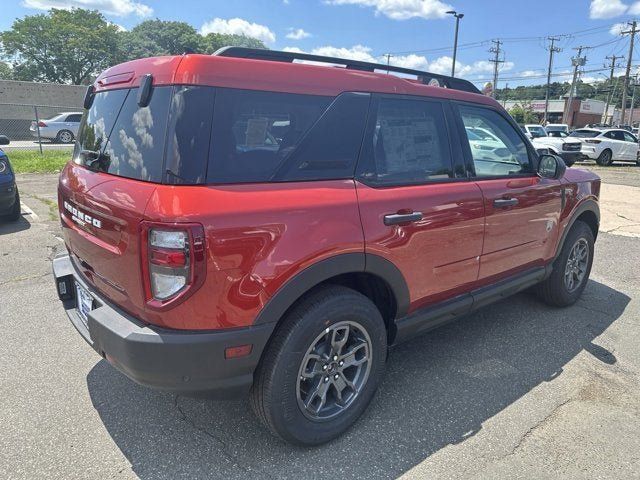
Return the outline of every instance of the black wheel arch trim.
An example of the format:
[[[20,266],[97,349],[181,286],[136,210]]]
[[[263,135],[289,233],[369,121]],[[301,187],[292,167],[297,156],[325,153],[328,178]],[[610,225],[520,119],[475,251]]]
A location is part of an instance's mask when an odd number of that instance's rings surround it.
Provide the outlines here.
[[[341,254],[319,261],[309,266],[289,279],[270,299],[260,312],[254,321],[254,325],[278,322],[290,307],[307,292],[318,285],[336,276],[352,273],[371,273],[386,281],[395,297],[397,306],[395,318],[403,317],[408,310],[410,300],[408,287],[405,278],[397,267],[391,262],[375,254],[362,253]]]
[[[562,251],[567,235],[580,215],[588,211],[594,213],[596,217],[598,225],[599,227],[600,219],[600,212],[598,203],[593,199],[586,199],[576,207],[574,209],[558,243],[555,255],[553,259],[555,261],[559,256]],[[594,236],[594,240],[597,235],[597,228]]]

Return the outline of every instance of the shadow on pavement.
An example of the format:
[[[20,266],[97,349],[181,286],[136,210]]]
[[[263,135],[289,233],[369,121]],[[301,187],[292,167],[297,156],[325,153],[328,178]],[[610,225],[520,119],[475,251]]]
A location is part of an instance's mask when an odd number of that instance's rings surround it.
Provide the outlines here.
[[[23,217],[25,216],[21,216],[17,221],[13,222],[8,222],[0,217],[0,236],[18,232],[26,230],[30,228],[31,226],[30,222]]]
[[[563,366],[584,349],[605,363],[616,363],[613,354],[592,341],[621,316],[630,299],[625,295],[598,282],[590,281],[579,303],[567,309],[553,309],[540,303],[530,295],[520,294],[394,349],[389,358],[385,380],[366,414],[347,434],[327,445],[312,449],[295,448],[275,439],[258,424],[245,401],[218,402],[185,398],[152,391],[134,384],[102,360],[87,375],[88,388],[93,403],[109,434],[141,478],[289,478],[312,477],[339,478],[386,478],[398,476],[447,445],[461,442],[479,431],[483,423],[539,385],[562,374]]]

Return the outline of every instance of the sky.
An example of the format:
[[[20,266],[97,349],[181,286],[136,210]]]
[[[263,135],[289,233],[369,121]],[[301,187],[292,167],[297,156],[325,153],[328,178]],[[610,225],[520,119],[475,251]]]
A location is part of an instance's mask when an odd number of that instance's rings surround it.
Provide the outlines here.
[[[492,40],[502,40],[498,87],[545,83],[549,56],[547,36],[559,36],[556,46],[562,49],[554,56],[553,79],[561,81],[571,79],[571,59],[579,46],[592,47],[583,51],[587,59],[580,78],[590,83],[602,80],[608,73],[605,56],[628,55],[630,35],[619,35],[634,18],[640,18],[640,0],[313,0],[127,0],[9,0],[0,19],[0,31],[9,28],[14,19],[56,8],[82,7],[99,9],[109,21],[127,29],[146,19],[186,21],[202,33],[213,32],[243,34],[257,37],[272,49],[299,51],[384,63],[388,53],[392,64],[444,74],[451,72],[455,19],[447,11],[453,10],[463,14],[460,25],[456,75],[470,80],[481,86],[492,78]],[[640,49],[632,60],[635,73],[640,62]],[[620,67],[615,73],[624,74]]]

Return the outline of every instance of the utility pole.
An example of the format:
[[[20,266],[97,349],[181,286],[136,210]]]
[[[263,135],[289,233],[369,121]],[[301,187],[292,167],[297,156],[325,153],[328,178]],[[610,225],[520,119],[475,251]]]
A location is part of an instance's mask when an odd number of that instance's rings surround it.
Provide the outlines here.
[[[608,114],[611,101],[613,98],[613,91],[615,90],[613,86],[614,69],[620,66],[619,64],[616,64],[616,61],[625,57],[623,56],[618,56],[614,55],[610,57],[608,55],[606,59],[611,61],[610,65],[609,90],[609,95],[607,95],[607,98],[605,110],[602,121],[602,123],[608,124]],[[607,65],[604,66],[607,67]]]
[[[490,62],[494,64],[493,67],[493,80],[492,97],[496,99],[497,92],[498,72],[500,63],[504,63],[505,59],[500,59],[502,41],[498,40],[492,40],[492,42],[495,46],[490,49],[489,52],[494,54],[493,59],[489,59]]]
[[[576,57],[572,57],[572,64],[574,68],[573,76],[571,85],[567,105],[566,103],[563,118],[563,122],[571,127],[572,121],[571,111],[573,99],[576,94],[575,90],[577,87],[576,83],[578,75],[578,69],[586,64],[586,56],[582,58],[581,54],[583,50],[589,48],[587,47],[582,46],[575,48],[578,52]]]
[[[387,74],[389,74],[390,59],[392,56],[392,54],[388,53],[383,55],[386,57],[386,63],[388,68],[387,69]]]
[[[546,88],[545,99],[545,106],[543,123],[546,124],[548,120],[548,111],[550,88],[550,84],[552,68],[554,53],[562,51],[561,49],[555,46],[555,42],[559,41],[561,37],[554,37],[552,36],[547,38],[550,42],[549,53],[549,62],[548,67]]]
[[[634,43],[637,26],[637,22],[635,20],[628,25],[631,25],[631,30],[626,31],[620,33],[623,35],[630,34],[630,43],[629,54],[627,60],[627,64],[622,95],[621,117],[621,121],[624,122],[625,120],[626,107],[627,93],[629,81],[632,59],[633,55]]]
[[[453,57],[451,76],[453,77],[455,76],[455,72],[457,52],[458,42],[459,22],[465,15],[452,10],[445,12],[454,16],[456,20],[455,27]]]
[[[632,86],[632,95],[630,112],[628,125],[633,125],[633,121],[635,110],[635,100],[636,88],[638,81],[638,74],[637,74],[633,76],[634,80]]]

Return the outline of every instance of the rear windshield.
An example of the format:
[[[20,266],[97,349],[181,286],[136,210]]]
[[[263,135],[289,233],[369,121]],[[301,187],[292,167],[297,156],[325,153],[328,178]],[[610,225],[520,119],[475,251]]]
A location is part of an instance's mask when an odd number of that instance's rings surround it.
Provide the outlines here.
[[[369,104],[369,94],[346,93],[333,97],[197,86],[154,86],[149,105],[142,108],[137,105],[138,88],[99,92],[82,120],[74,154],[74,161],[91,169],[114,175],[150,182],[176,184],[217,184],[317,180],[352,178],[363,135]]]
[[[600,131],[582,130],[574,130],[569,136],[581,138],[590,138],[598,136],[601,132]]]

